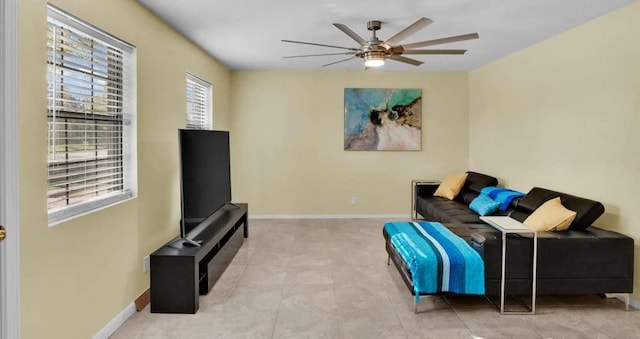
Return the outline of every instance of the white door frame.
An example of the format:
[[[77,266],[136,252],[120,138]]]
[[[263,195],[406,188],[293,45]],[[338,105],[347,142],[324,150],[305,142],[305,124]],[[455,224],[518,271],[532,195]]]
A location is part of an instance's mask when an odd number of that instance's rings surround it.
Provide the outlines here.
[[[18,61],[18,0],[0,0],[0,223],[7,228],[7,238],[0,243],[0,339],[20,338],[20,272],[19,247],[20,243],[19,234],[18,177]]]

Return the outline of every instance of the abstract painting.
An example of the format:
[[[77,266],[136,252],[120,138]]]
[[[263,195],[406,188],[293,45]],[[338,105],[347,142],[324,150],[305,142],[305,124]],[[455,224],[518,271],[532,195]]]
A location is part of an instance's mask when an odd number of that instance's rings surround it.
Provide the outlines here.
[[[422,95],[421,89],[392,89],[370,88],[345,88],[344,93],[345,117],[345,130],[344,149],[356,151],[391,150],[421,150],[421,123],[422,107],[421,103]]]

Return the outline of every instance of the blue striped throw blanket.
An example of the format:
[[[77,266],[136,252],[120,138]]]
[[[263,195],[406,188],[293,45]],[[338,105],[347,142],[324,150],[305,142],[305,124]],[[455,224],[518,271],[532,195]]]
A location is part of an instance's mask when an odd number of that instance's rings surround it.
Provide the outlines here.
[[[419,302],[419,294],[433,294],[441,292],[482,295],[485,293],[484,278],[484,262],[480,255],[463,239],[456,235],[439,222],[388,222],[383,226],[392,244],[411,272],[416,301]]]

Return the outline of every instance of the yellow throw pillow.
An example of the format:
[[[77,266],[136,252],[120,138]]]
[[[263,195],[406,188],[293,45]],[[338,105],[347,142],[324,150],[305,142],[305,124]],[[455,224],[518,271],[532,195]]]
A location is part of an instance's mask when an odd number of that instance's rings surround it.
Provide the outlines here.
[[[433,196],[438,196],[453,200],[455,197],[461,190],[464,184],[468,174],[466,172],[461,174],[449,174],[443,181],[439,186]]]
[[[536,231],[560,231],[568,229],[571,223],[575,219],[577,212],[566,209],[562,204],[559,196],[546,202],[537,208],[523,223],[526,226],[530,229]]]

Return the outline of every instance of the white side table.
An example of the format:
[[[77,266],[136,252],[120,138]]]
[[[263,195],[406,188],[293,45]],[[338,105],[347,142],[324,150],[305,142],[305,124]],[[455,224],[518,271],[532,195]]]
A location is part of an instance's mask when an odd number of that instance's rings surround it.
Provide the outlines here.
[[[421,180],[415,179],[411,181],[411,192],[412,196],[411,201],[411,218],[412,220],[416,220],[418,219],[418,215],[416,209],[416,202],[417,186],[424,185],[430,185],[439,186],[441,182],[436,180]]]
[[[500,303],[499,308],[501,314],[535,314],[536,296],[537,266],[537,252],[538,248],[537,243],[537,232],[530,229],[518,221],[507,216],[481,216],[480,219],[486,222],[491,226],[502,233],[502,248],[501,271],[501,282]],[[532,274],[532,280],[531,305],[529,306],[521,303],[530,310],[528,312],[514,311],[506,311],[504,306],[505,300],[506,270],[506,256],[507,234],[528,234],[533,234],[533,251]]]

